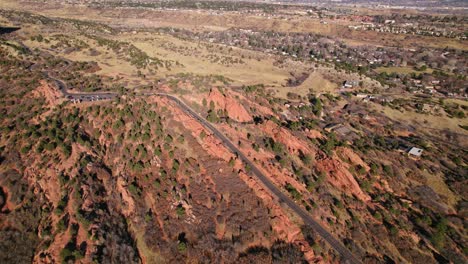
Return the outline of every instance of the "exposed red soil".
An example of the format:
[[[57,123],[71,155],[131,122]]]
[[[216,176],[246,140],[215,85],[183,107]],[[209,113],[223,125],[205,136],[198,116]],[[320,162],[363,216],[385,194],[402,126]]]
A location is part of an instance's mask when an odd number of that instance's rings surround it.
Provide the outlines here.
[[[86,242],[87,244],[87,248],[92,248],[91,242],[92,243],[93,241],[89,239],[88,238],[88,234],[87,230],[80,225],[76,238],[76,244],[79,245],[83,242]],[[90,253],[92,253],[88,250],[86,250],[85,254],[87,255],[84,259],[88,259],[88,256],[90,256]]]
[[[82,154],[83,153],[87,153],[86,154],[91,156],[95,156],[95,154],[85,147],[77,143],[72,143],[72,150],[70,156],[66,159],[62,161],[62,162],[55,165],[55,168],[59,171],[68,171],[70,176],[71,175],[78,175],[78,168],[74,165],[77,164]]]
[[[117,176],[117,185],[116,183],[117,190],[120,194],[122,198],[123,202],[121,209],[121,213],[125,216],[128,217],[132,215],[135,210],[135,203],[131,195],[128,190],[126,181],[125,181],[123,177],[119,176],[118,178]]]
[[[327,157],[323,157],[317,161],[316,166],[321,171],[326,172],[328,182],[345,193],[351,194],[363,201],[367,202],[371,200],[370,196],[364,193],[361,189],[359,185],[352,175],[348,170],[345,164],[335,156],[334,158]]]
[[[48,109],[50,110],[44,112],[44,113],[30,120],[33,123],[38,123],[40,119],[41,120],[45,120],[50,113],[51,113],[51,109],[58,105],[59,104],[64,100],[60,91],[42,79],[39,86],[28,94],[28,95],[25,96],[30,96],[34,98],[45,98],[46,102],[46,107],[50,108]]]
[[[306,134],[309,139],[318,139],[316,138],[320,139],[324,138],[324,136],[321,132],[317,130],[311,129],[312,130],[308,130],[307,129]]]
[[[407,130],[394,130],[393,133],[394,131],[395,135],[402,137],[409,137],[413,135],[413,133]]]
[[[278,186],[284,186],[289,183],[291,185],[302,193],[306,194],[307,192],[306,187],[302,184],[298,183],[294,178],[293,173],[287,170],[282,168],[278,168],[277,164],[271,162],[275,155],[262,149],[261,148],[258,152],[253,149],[250,141],[246,138],[245,134],[232,128],[227,125],[220,125],[223,131],[231,137],[233,137],[233,142],[241,141],[244,144],[241,144],[240,149],[252,160],[257,160],[257,167],[266,175]],[[304,153],[312,153],[311,156],[315,155],[307,148],[305,142],[303,148]],[[295,137],[296,143],[301,141]],[[279,142],[283,142],[287,143],[287,139]],[[289,136],[293,137],[290,133]],[[272,123],[276,126],[272,121]]]
[[[61,199],[61,195],[60,190],[61,192],[60,184],[58,180],[58,177],[56,173],[51,173],[48,169],[45,176],[41,178],[38,182],[40,186],[48,200],[52,202],[54,205],[54,207],[56,207]]]
[[[243,102],[247,102],[251,109],[255,109],[257,114],[269,116],[275,116],[275,115],[271,109],[271,108],[263,106],[254,101],[255,100],[248,99],[242,94],[238,92],[231,90],[227,90],[226,93],[228,93],[230,97],[237,98],[238,98],[238,100]]]
[[[62,95],[59,90],[54,87],[48,83],[44,80],[40,80],[40,84],[37,88],[32,91],[32,96],[35,97],[45,97],[46,101],[49,106],[54,106],[58,104],[60,99]]]
[[[32,262],[37,263],[56,263],[55,259],[56,260],[60,260],[60,253],[64,247],[69,242],[71,237],[70,233],[67,229],[65,232],[59,233],[54,236],[54,239],[50,245],[45,252],[47,252],[51,256],[44,259],[39,259],[39,254],[35,255],[35,260]],[[57,222],[53,222],[53,226],[55,226]]]
[[[291,132],[286,129],[279,126],[275,123],[271,121],[267,121],[259,126],[260,130],[267,134],[271,137],[276,141],[281,143],[285,145],[290,153],[298,154],[300,150],[303,154],[308,154],[314,157],[315,151],[311,149],[307,143],[300,139],[294,136]]]
[[[373,183],[373,187],[380,190],[390,193],[394,193],[394,191],[390,186],[387,180],[382,178],[380,175],[376,175],[378,176],[372,176],[377,180]]]
[[[158,89],[164,92],[170,92],[173,90],[167,85],[162,85],[158,87]]]
[[[359,185],[347,168],[348,165],[345,164],[336,157],[331,158],[328,157],[317,160],[317,168],[322,171],[326,172],[328,176],[327,178],[330,183],[334,186],[345,191],[349,192],[364,201],[370,201],[370,197],[361,190]],[[287,130],[270,121],[268,121],[260,126],[260,129],[272,137],[276,141],[280,142],[288,148],[289,152],[297,154],[300,151],[306,154],[310,154],[313,158],[317,155],[317,150],[312,150],[308,144],[293,135]],[[340,151],[355,164],[360,164],[368,170],[369,168],[351,149],[344,149]],[[294,184],[289,180],[286,181],[290,183],[297,189],[305,192],[305,187],[299,184]],[[272,167],[268,166],[271,174]],[[290,175],[288,179],[292,178]]]
[[[164,225],[163,221],[157,212],[158,212],[158,207],[156,206],[156,202],[154,196],[147,193],[146,193],[145,197],[145,201],[147,201],[152,211],[155,218],[157,219],[153,220],[157,222],[159,227],[162,231],[163,237],[162,235],[162,239],[167,240],[168,238],[167,234],[164,231]]]
[[[360,165],[360,166],[364,168],[367,173],[370,169],[370,167],[355,153],[352,149],[345,147],[337,147],[336,150],[336,154],[337,152],[338,156],[342,157],[342,160],[348,162],[348,161],[352,164]]]
[[[205,133],[205,137],[201,141],[201,143],[208,153],[214,156],[219,157],[225,160],[225,161],[229,161],[234,155],[226,149],[218,139],[208,130],[197,121],[192,118],[188,116],[181,110],[177,107],[172,106],[172,103],[164,98],[160,100],[169,107],[170,107],[173,114],[175,120],[179,122],[183,123],[186,128],[189,129],[194,137],[199,138],[203,131]]]
[[[231,95],[229,93],[223,94],[218,90],[220,89],[213,87],[208,96],[208,102],[213,101],[215,105],[215,110],[221,109],[222,111],[226,110],[229,117],[234,120],[240,122],[250,122],[253,120],[251,116],[245,108]]]
[[[308,242],[304,240],[301,229],[294,223],[293,223],[283,211],[283,209],[279,206],[277,202],[265,188],[255,180],[251,177],[243,172],[239,173],[239,175],[244,182],[246,182],[249,187],[254,190],[255,194],[260,197],[267,207],[270,208],[270,215],[272,215],[272,221],[271,219],[273,230],[279,235],[280,239],[282,239],[288,242],[293,243],[300,246],[301,250],[304,254],[306,259],[309,263],[322,263],[322,259],[320,257],[316,257]]]

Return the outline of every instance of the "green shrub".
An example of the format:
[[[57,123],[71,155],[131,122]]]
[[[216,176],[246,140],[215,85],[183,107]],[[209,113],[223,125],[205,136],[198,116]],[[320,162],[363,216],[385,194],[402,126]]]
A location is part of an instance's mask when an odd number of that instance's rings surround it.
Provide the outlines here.
[[[434,245],[436,248],[441,249],[445,246],[445,236],[448,229],[447,224],[447,219],[443,218],[441,218],[437,224],[436,226],[436,230],[435,231],[431,237],[431,241]]]
[[[179,252],[185,252],[187,248],[186,243],[182,242],[179,242],[178,244],[178,248]]]
[[[65,218],[66,217],[62,217],[57,223],[56,228],[57,233],[61,233],[67,229],[67,222]]]
[[[185,208],[181,205],[179,205],[176,209],[176,213],[179,217],[185,215]]]
[[[387,165],[383,165],[383,171],[384,171],[386,175],[391,176],[393,176],[393,170],[391,166]]]
[[[81,223],[85,229],[88,229],[91,223],[91,221],[86,218],[83,213],[85,213],[80,209],[79,208],[76,212],[75,216],[77,220],[77,221]]]
[[[27,145],[27,146],[22,147],[20,151],[22,154],[25,154],[29,152],[31,148],[31,145]]]
[[[292,196],[295,200],[299,200],[303,197],[302,196],[289,182],[285,187],[286,189]]]
[[[137,186],[136,182],[132,182],[134,183],[131,183],[128,187],[129,192],[133,195],[138,197],[140,196],[142,191],[138,185]]]
[[[373,216],[374,216],[374,218],[380,221],[380,219],[381,221],[383,217],[382,216],[380,212],[375,212]]]
[[[60,215],[64,212],[64,210],[68,203],[68,197],[65,195],[59,202],[55,210],[55,214]]]

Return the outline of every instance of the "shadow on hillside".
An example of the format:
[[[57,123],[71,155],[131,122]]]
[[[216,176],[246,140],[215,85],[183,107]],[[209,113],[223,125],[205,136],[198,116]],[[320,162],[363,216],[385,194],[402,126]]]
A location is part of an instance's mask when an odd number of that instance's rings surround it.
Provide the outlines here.
[[[1,27],[0,25],[0,35],[5,34],[11,33],[21,29],[20,27]]]

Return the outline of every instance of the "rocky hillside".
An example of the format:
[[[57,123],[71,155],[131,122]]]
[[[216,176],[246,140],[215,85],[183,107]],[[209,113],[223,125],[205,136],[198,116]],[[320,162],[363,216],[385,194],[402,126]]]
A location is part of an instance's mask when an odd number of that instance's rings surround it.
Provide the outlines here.
[[[283,203],[278,201],[252,174],[252,168],[246,165],[215,135],[173,101],[156,94],[162,92],[175,95],[229,138],[273,184],[292,199],[346,246],[362,263],[466,263],[466,189],[467,161],[465,136],[449,132],[428,133],[424,125],[406,125],[391,118],[380,105],[363,102],[347,95],[308,92],[304,95],[295,94],[294,85],[286,99],[276,93],[277,88],[266,85],[233,86],[228,79],[218,75],[168,74],[163,79],[151,74],[164,71],[178,63],[150,56],[132,44],[108,41],[117,31],[102,25],[2,11],[2,20],[20,22],[36,29],[0,35],[0,259],[0,263],[183,263],[340,263],[340,255]],[[115,99],[74,103],[61,93],[60,80],[70,86],[70,94],[106,90],[118,94]],[[78,50],[88,52],[94,51],[111,60],[103,62],[71,59]],[[104,69],[113,62],[135,75],[112,75]],[[72,43],[65,36],[71,32],[87,34],[86,41]],[[424,153],[418,158],[405,152],[409,146],[420,148]],[[69,59],[60,56],[71,48]],[[139,78],[144,84],[134,85]]]

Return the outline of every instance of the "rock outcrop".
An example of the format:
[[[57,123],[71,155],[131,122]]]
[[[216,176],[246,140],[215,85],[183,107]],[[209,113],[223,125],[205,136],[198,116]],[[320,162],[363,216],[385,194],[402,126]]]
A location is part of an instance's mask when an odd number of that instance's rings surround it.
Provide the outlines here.
[[[225,111],[227,112],[228,117],[238,122],[249,122],[253,121],[252,117],[244,107],[234,98],[228,94],[222,94],[218,88],[212,88],[209,94],[208,98],[208,102],[212,101],[215,105],[215,109]]]
[[[367,202],[371,200],[370,196],[363,192],[360,187],[356,180],[346,167],[344,163],[337,158],[324,157],[316,161],[318,162],[316,164],[318,170],[326,173],[328,182],[337,188],[342,190],[344,193],[348,193],[353,195],[362,201]]]
[[[35,97],[44,97],[49,107],[52,107],[58,104],[62,95],[59,90],[54,87],[45,81],[41,79],[40,84],[37,88],[32,91],[32,96]]]

